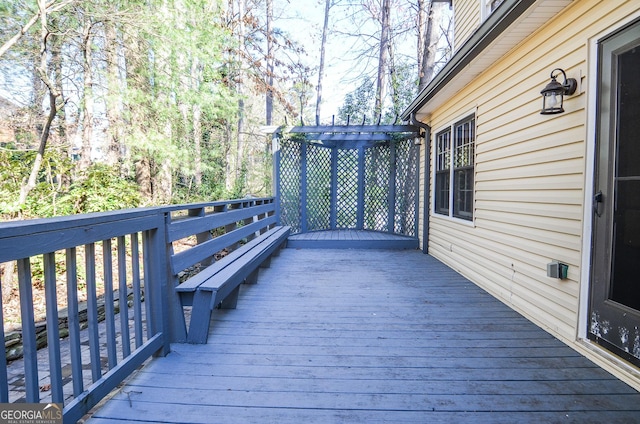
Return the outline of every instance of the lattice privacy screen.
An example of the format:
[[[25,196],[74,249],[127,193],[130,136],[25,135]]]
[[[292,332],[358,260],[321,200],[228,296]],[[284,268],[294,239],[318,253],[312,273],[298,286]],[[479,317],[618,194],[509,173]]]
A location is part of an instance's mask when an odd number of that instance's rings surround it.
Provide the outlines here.
[[[319,143],[281,138],[279,142],[279,159],[276,163],[281,225],[291,225],[293,233],[335,229],[360,229],[380,231],[417,237],[417,216],[419,157],[419,146],[411,139],[373,143],[357,146],[352,143],[337,143],[333,146],[327,146]]]

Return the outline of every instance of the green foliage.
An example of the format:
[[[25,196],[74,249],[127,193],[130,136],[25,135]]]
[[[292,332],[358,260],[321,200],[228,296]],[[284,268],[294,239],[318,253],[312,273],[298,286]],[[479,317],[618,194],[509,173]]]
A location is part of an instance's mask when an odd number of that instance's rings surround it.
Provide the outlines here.
[[[140,202],[140,198],[136,183],[132,179],[120,177],[118,167],[111,167],[101,164],[93,164],[81,177],[77,183],[72,184],[70,192],[65,200],[72,201],[77,213],[87,213],[132,208],[139,206]]]
[[[127,51],[129,69],[125,91],[121,95],[124,102],[124,118],[128,124],[125,137],[134,159],[146,158],[150,163],[169,171],[173,184],[171,203],[213,199],[223,194],[225,179],[221,170],[225,170],[227,150],[221,146],[226,124],[236,119],[238,97],[228,79],[229,52],[235,42],[221,18],[220,1],[192,0],[187,2],[152,0],[144,12],[150,18],[140,27],[135,37],[135,46],[141,46],[137,52],[133,46]],[[167,178],[157,171],[151,178]],[[197,185],[200,178],[203,185]]]
[[[381,123],[392,124],[410,103],[417,93],[417,80],[414,74],[412,65],[405,60],[396,66],[390,82],[390,101],[386,108],[383,109]],[[369,124],[376,120],[377,122],[377,117],[373,116],[375,97],[375,89],[373,81],[367,76],[358,87],[353,91],[345,95],[344,103],[339,109],[338,118],[343,124],[347,122],[347,117],[350,117],[350,123],[361,123],[365,116]]]
[[[247,193],[246,194],[247,186],[247,168],[246,163],[243,163],[240,170],[238,177],[234,180],[234,185],[231,190],[227,194],[229,199],[236,199],[244,197]]]
[[[383,121],[390,123],[405,110],[417,94],[418,85],[418,81],[415,75],[414,66],[406,60],[397,64],[390,80],[392,101],[390,106],[385,113]]]
[[[57,197],[66,190],[65,184],[66,176],[70,175],[73,165],[69,158],[54,150],[48,151],[43,160],[43,165],[39,174],[36,187],[28,200],[28,204],[21,210],[18,204],[20,189],[30,172],[31,167],[36,155],[35,151],[16,150],[9,148],[2,148],[0,152],[0,217],[11,217],[21,213],[27,217],[51,216],[69,213],[67,209],[58,210],[57,203]]]
[[[102,164],[94,164],[81,174],[74,174],[75,164],[63,152],[51,150],[46,153],[37,184],[21,210],[18,205],[18,197],[23,180],[29,173],[36,152],[1,149],[0,154],[0,217],[7,219],[16,216],[19,212],[24,218],[46,217],[121,209],[140,206],[140,199],[136,183],[131,178],[122,178],[117,167],[108,167]]]
[[[346,94],[343,106],[340,107],[338,113],[338,119],[345,125],[348,119],[350,123],[361,122],[366,115],[369,114],[369,119],[372,118],[371,114],[374,109],[375,93],[373,81],[367,77],[363,81],[353,92]]]

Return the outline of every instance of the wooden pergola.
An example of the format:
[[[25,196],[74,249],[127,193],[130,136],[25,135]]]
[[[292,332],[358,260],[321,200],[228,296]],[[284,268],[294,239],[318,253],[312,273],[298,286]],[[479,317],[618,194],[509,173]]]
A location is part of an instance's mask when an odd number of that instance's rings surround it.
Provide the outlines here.
[[[291,227],[294,234],[329,230],[367,230],[413,237],[417,238],[419,188],[421,128],[413,125],[362,125],[323,125],[280,128],[274,134],[274,150],[275,195],[279,200],[280,222]]]

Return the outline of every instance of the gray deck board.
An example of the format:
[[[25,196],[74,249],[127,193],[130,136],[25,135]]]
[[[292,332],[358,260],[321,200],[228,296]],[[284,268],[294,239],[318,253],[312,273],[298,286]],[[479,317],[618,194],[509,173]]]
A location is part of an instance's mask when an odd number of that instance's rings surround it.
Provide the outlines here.
[[[443,423],[640,423],[640,394],[558,341],[439,262],[416,251],[285,249],[261,274],[257,285],[243,286],[236,310],[215,311],[207,345],[174,344],[168,357],[154,359],[93,415],[90,424],[131,422],[186,423],[326,423],[338,422]]]

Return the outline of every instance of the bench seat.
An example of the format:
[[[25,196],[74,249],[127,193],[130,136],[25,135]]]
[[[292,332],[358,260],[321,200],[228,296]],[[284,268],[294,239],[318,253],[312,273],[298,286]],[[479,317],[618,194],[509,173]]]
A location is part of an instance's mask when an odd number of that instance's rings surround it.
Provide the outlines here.
[[[216,308],[235,308],[240,284],[244,282],[255,283],[260,265],[268,265],[271,255],[284,245],[290,233],[290,227],[280,226],[271,229],[243,245],[226,256],[203,270],[176,287],[176,292],[180,295],[180,299],[183,306],[192,306],[191,318],[186,340],[190,343],[206,343],[208,334],[212,310]]]

